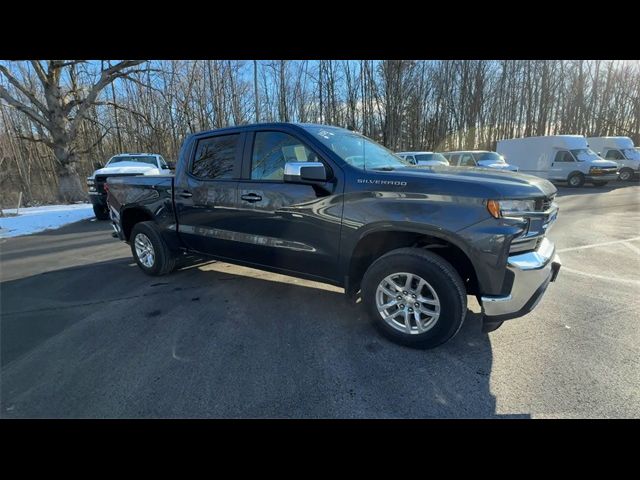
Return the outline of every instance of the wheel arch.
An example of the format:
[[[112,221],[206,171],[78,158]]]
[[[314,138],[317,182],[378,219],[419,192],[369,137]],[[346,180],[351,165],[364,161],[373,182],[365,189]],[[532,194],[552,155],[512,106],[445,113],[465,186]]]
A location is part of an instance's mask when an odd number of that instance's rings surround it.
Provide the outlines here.
[[[424,248],[438,255],[451,264],[463,280],[469,294],[473,294],[478,291],[478,279],[477,272],[463,241],[449,232],[428,228],[420,228],[398,225],[384,225],[362,232],[351,251],[348,268],[345,274],[345,290],[348,296],[353,297],[359,291],[362,278],[369,265],[386,253],[399,248],[407,247]]]

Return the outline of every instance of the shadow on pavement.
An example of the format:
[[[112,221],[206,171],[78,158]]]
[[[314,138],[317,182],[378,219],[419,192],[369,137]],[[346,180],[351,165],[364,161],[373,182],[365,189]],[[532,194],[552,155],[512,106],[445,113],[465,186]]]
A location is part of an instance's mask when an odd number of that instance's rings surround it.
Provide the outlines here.
[[[601,192],[608,192],[626,188],[627,187],[640,185],[638,181],[630,181],[626,182],[618,181],[612,181],[603,186],[595,186],[591,184],[586,184],[581,187],[575,188],[569,187],[565,184],[555,183],[554,184],[558,190],[558,197],[591,194]]]
[[[2,417],[73,418],[205,417],[346,418],[500,417],[489,385],[493,359],[490,337],[480,331],[480,315],[469,311],[459,335],[441,347],[426,352],[396,345],[379,336],[360,306],[348,302],[342,293],[301,284],[296,280],[247,269],[242,274],[226,272],[227,264],[216,264],[217,271],[188,267],[166,277],[146,277],[129,258],[53,271],[1,284]],[[525,414],[506,417],[529,417]]]

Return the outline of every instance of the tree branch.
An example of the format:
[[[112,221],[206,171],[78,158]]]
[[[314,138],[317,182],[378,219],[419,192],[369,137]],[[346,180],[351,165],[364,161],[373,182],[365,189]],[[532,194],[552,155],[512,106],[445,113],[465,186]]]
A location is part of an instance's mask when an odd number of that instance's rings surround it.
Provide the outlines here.
[[[25,114],[34,121],[40,124],[46,128],[50,130],[50,122],[45,118],[39,114],[33,109],[14,98],[1,84],[0,87],[0,97],[4,100],[11,106]]]
[[[34,93],[28,90],[15,79],[4,65],[0,65],[0,71],[7,79],[11,85],[12,85],[25,95],[40,111],[40,112],[44,113],[48,111],[46,107],[38,100]]]

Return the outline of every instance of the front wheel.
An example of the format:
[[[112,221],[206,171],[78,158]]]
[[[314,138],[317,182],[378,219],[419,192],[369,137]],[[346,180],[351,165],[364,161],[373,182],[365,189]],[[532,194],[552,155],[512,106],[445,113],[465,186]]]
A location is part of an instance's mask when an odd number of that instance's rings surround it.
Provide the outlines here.
[[[402,248],[389,252],[378,259],[367,269],[362,282],[362,296],[364,305],[379,331],[393,341],[408,346],[418,348],[433,348],[452,338],[460,329],[466,315],[466,293],[464,285],[456,270],[442,258],[426,250],[415,248]]]
[[[139,267],[148,275],[157,276],[168,274],[174,269],[176,261],[175,257],[162,238],[156,227],[154,222],[147,221],[138,223],[133,227],[130,238],[131,249],[134,258]]]
[[[105,205],[98,205],[94,204],[93,209],[96,219],[101,221],[110,219],[109,218],[109,214],[108,207]]]
[[[634,171],[628,168],[623,168],[619,173],[618,179],[621,181],[629,181],[633,179],[634,175]]]
[[[568,179],[568,186],[571,187],[575,188],[583,186],[585,182],[585,178],[583,174],[579,173],[573,173]]]

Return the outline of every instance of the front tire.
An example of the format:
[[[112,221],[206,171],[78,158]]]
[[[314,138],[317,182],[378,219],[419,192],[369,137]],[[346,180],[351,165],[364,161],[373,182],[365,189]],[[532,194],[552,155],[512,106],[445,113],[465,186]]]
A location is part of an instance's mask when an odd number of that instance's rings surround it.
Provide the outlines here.
[[[109,214],[108,207],[105,205],[98,205],[94,204],[93,209],[96,219],[101,221],[108,220],[109,218]]]
[[[144,273],[153,276],[161,276],[170,273],[175,267],[176,259],[174,255],[168,247],[159,232],[154,222],[148,221],[137,223],[133,228],[130,237],[130,243],[133,257],[138,265]]]
[[[620,170],[618,178],[621,181],[629,181],[633,179],[634,175],[634,171],[628,168],[624,168]]]
[[[390,252],[377,259],[367,270],[362,281],[362,294],[363,302],[375,326],[381,333],[394,342],[414,348],[433,348],[449,340],[459,331],[466,315],[466,292],[464,284],[455,269],[446,261],[434,253],[418,248],[401,248]]]
[[[568,178],[567,183],[568,181],[568,186],[574,188],[582,187],[583,186],[585,182],[585,178],[583,174],[581,173],[574,173]]]

